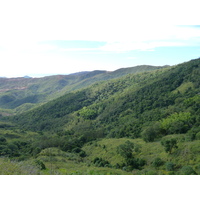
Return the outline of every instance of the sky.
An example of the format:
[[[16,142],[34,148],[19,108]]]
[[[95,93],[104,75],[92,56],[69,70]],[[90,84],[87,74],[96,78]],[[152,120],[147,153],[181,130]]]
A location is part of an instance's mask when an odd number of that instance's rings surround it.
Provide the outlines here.
[[[81,71],[102,70],[112,71],[124,67],[130,67],[144,64],[157,66],[168,65],[173,65],[194,59],[200,57],[200,25],[196,25],[199,19],[198,2],[191,0],[189,4],[182,1],[171,0],[165,1],[150,0],[152,1],[142,0],[137,1],[131,0],[100,0],[69,0],[62,1],[60,0],[40,0],[28,1],[20,0],[16,1],[10,0],[0,1],[0,77],[16,77],[28,75],[35,77],[57,74],[68,74]]]

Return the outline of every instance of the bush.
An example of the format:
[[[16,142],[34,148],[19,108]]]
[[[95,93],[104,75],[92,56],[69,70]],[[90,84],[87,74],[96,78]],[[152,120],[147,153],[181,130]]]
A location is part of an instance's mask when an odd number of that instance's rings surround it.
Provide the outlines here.
[[[80,116],[81,116],[85,119],[90,120],[94,119],[97,115],[97,112],[94,110],[84,107],[83,107],[81,111],[79,111]]]
[[[200,140],[200,133],[199,131],[196,135],[196,139],[199,140]]]
[[[81,148],[77,147],[75,147],[72,151],[72,153],[80,153],[81,152]]]
[[[200,127],[194,127],[192,128],[187,132],[185,136],[187,142],[188,141],[192,141],[196,139],[198,140],[198,137],[200,140],[200,134],[199,130],[200,132]]]
[[[121,156],[125,158],[125,160],[130,159],[128,158],[132,158],[132,153],[134,149],[134,143],[133,143],[128,140],[123,144],[119,145],[117,148],[117,153],[121,155]]]
[[[156,135],[153,128],[151,127],[147,127],[149,128],[144,129],[141,134],[144,141],[147,142],[153,142],[156,137]]]
[[[0,139],[0,144],[5,144],[7,142],[6,138],[1,136]]]
[[[37,167],[41,170],[45,170],[46,168],[45,164],[40,160],[35,160],[35,163]]]
[[[166,132],[166,134],[172,134],[185,133],[190,129],[192,124],[194,123],[192,118],[191,113],[187,112],[182,112],[178,113],[174,113],[168,117],[164,119],[161,120],[161,126]]]
[[[167,171],[174,171],[175,164],[171,162],[167,162],[165,165]]]
[[[183,175],[197,175],[197,174],[191,166],[183,166],[180,171],[180,174]]]
[[[171,154],[173,149],[176,148],[178,148],[177,143],[177,139],[173,138],[169,139],[165,139],[161,140],[161,145],[164,146],[166,152],[170,154]]]
[[[79,153],[79,156],[82,157],[82,158],[87,156],[85,151],[81,150]]]
[[[96,167],[110,167],[110,163],[108,161],[101,158],[96,157],[93,161],[93,163],[94,163]]]
[[[143,130],[141,134],[144,141],[147,142],[153,142],[155,139],[156,138],[162,133],[162,130],[160,126],[160,123],[156,122],[158,123],[156,123],[151,126],[149,126]]]
[[[160,158],[155,158],[152,163],[152,166],[156,168],[163,165],[164,163],[164,161]]]

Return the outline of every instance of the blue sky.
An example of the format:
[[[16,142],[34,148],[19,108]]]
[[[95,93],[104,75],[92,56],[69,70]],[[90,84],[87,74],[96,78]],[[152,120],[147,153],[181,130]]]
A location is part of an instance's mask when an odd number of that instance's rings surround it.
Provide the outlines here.
[[[129,67],[146,64],[159,66],[176,64],[200,57],[200,25],[195,25],[195,19],[197,19],[198,7],[191,1],[189,5],[182,2],[180,7],[180,2],[176,0],[163,2],[154,0],[150,1],[144,0],[137,1],[121,0],[117,1],[109,0],[96,1],[88,0],[82,1],[78,0],[68,1],[47,1],[43,0],[27,1],[21,0],[17,1],[10,1],[0,2],[0,65],[1,67],[0,76],[13,77],[28,75],[33,76],[39,76],[55,74],[67,74],[81,71],[102,70],[112,71],[124,67]],[[192,13],[187,12],[192,9]]]

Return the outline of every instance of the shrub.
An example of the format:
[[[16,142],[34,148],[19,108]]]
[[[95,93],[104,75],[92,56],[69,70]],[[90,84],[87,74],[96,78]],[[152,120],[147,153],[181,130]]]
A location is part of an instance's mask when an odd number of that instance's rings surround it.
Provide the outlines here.
[[[158,157],[154,159],[152,163],[152,166],[156,168],[163,165],[164,163],[164,162],[160,157],[159,159]]]
[[[163,145],[165,149],[165,150],[168,154],[168,151],[170,155],[172,153],[172,149],[177,148],[178,148],[177,143],[177,139],[173,138],[169,139],[165,139],[161,140],[161,145]]]
[[[167,162],[165,165],[167,171],[174,171],[175,164],[171,162]]]
[[[180,171],[180,174],[183,175],[196,175],[197,174],[191,166],[183,166]]]
[[[200,127],[193,127],[186,133],[185,137],[187,142],[188,141],[192,141],[196,139],[198,140],[199,137],[200,139],[200,134],[199,135],[198,137],[198,133],[200,133],[200,132],[198,131],[200,131]]]
[[[85,119],[90,119],[90,120],[94,119],[97,115],[97,112],[95,110],[89,109],[85,107],[83,107],[81,111],[79,111],[80,116],[81,116]]]
[[[132,158],[132,154],[134,147],[134,143],[133,143],[128,140],[124,143],[126,144],[122,144],[117,147],[117,153],[119,154],[127,160],[127,159]]]
[[[162,132],[162,130],[160,126],[160,123],[156,122],[158,123],[156,123],[151,126],[146,127],[142,132],[141,134],[144,141],[147,142],[153,142],[157,136],[158,137]]]
[[[181,112],[179,113],[174,113],[168,117],[160,121],[161,125],[161,126],[166,132],[166,134],[184,133],[187,132],[188,128],[189,130],[191,126],[194,122],[190,112]]]
[[[153,142],[156,137],[156,134],[153,128],[151,127],[147,127],[149,128],[144,129],[141,134],[144,141],[147,142]]]
[[[103,158],[96,157],[93,161],[93,163],[94,163],[96,167],[110,167],[111,166],[109,162],[108,161],[103,159]]]
[[[1,136],[0,139],[0,144],[5,144],[7,141],[5,137]]]
[[[80,153],[81,152],[81,148],[77,147],[76,147],[71,151],[74,153]]]
[[[41,170],[45,170],[46,168],[45,164],[40,160],[35,160],[35,163],[37,167]]]
[[[87,156],[85,151],[81,150],[79,153],[79,156],[82,157],[82,158]]]
[[[200,133],[199,131],[196,135],[196,139],[199,140],[200,140]]]

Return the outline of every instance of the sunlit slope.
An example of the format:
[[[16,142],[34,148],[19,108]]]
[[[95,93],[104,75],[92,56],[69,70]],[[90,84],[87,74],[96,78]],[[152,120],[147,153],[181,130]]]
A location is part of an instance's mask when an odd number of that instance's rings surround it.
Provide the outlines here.
[[[15,117],[15,121],[25,128],[40,130],[72,129],[76,132],[84,132],[86,129],[91,130],[94,128],[101,129],[104,135],[109,135],[112,137],[122,137],[126,136],[133,137],[139,137],[142,130],[145,126],[149,126],[152,123],[166,118],[175,113],[180,113],[180,117],[183,115],[195,116],[191,126],[187,125],[189,130],[194,124],[198,124],[199,104],[199,94],[200,60],[193,60],[174,67],[157,70],[153,72],[148,72],[130,75],[117,79],[95,84],[85,89],[70,93],[56,99],[30,112]]]
[[[126,68],[122,69],[112,72],[98,70],[90,72],[81,72],[69,75],[59,75],[51,76],[40,78],[0,78],[0,108],[5,109],[14,109],[13,112],[19,113],[30,109],[38,105],[49,101],[65,94],[71,91],[79,89],[84,88],[95,83],[99,81],[112,79],[126,75],[126,74],[137,73],[145,71],[149,71],[154,70],[161,67],[147,66],[136,66],[138,67]]]

